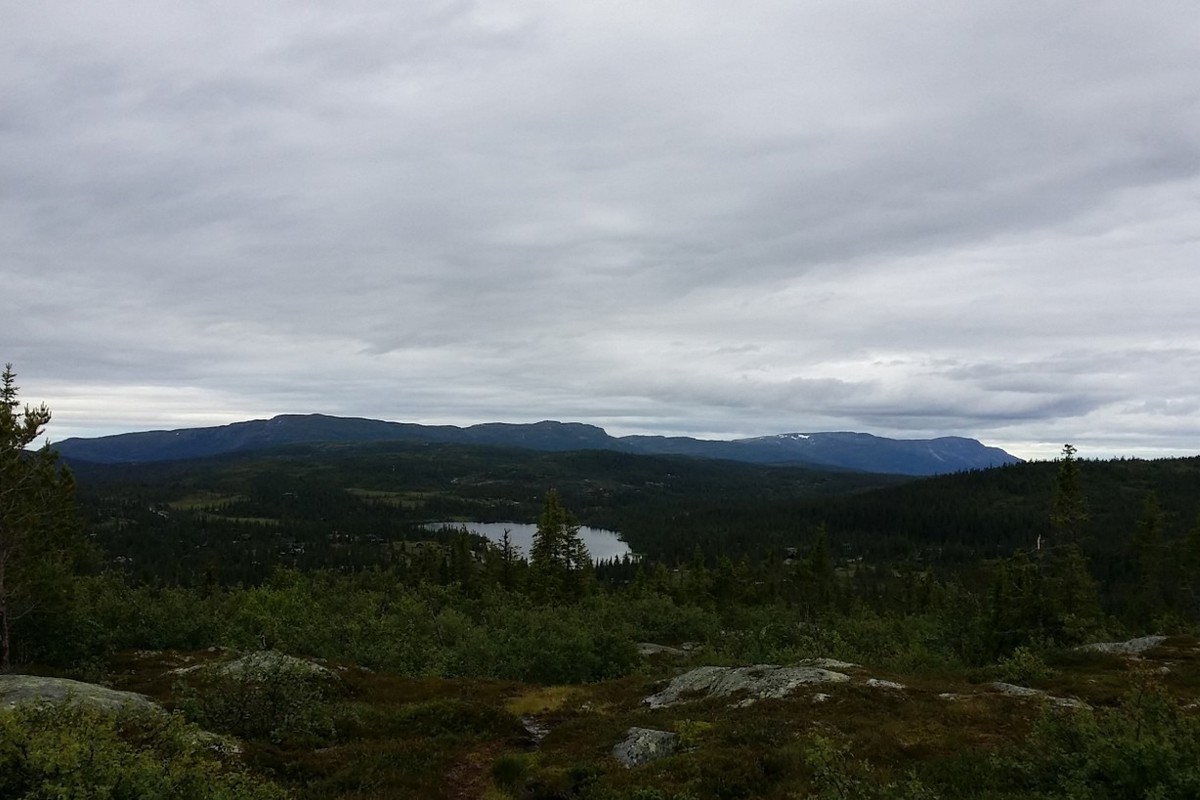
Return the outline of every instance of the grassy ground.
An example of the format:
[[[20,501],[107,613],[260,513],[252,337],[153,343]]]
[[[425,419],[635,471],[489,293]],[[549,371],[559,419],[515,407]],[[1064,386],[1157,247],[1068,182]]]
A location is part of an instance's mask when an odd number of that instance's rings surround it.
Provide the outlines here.
[[[244,759],[251,769],[308,798],[501,798],[505,797],[784,798],[808,796],[826,756],[847,774],[867,774],[879,785],[917,775],[926,785],[962,785],[987,755],[1024,740],[1045,702],[1001,696],[989,687],[1000,675],[986,669],[964,678],[880,674],[864,666],[849,683],[817,686],[778,700],[762,700],[741,709],[736,698],[702,699],[651,711],[641,701],[666,679],[688,665],[658,658],[639,675],[601,683],[571,686],[534,686],[514,682],[393,677],[345,664],[327,664],[339,677],[336,691],[320,699],[316,727],[246,741]],[[1176,636],[1138,659],[1068,651],[1046,657],[1041,675],[1024,683],[1056,695],[1079,698],[1097,707],[1115,706],[1131,687],[1152,679],[1185,706],[1200,699],[1200,641]],[[117,688],[143,692],[171,707],[189,708],[186,679],[170,671],[229,656],[219,651],[125,653],[114,659],[106,680]],[[626,770],[610,754],[630,726],[671,730],[681,735],[683,752],[639,768]],[[904,682],[903,691],[864,685],[868,675]],[[822,703],[813,700],[817,691],[829,696]],[[549,730],[540,741],[530,730]]]

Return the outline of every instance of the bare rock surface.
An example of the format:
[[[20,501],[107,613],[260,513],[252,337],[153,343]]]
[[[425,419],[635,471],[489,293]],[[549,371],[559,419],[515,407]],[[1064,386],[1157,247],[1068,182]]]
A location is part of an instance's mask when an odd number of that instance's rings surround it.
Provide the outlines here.
[[[902,690],[906,688],[905,685],[897,682],[873,678],[870,678],[865,682],[868,687],[892,690]]]
[[[860,665],[831,658],[806,658],[798,663],[802,666],[817,667],[825,669],[836,670],[858,669]]]
[[[1004,695],[1013,697],[1039,699],[1048,701],[1057,706],[1082,709],[1091,709],[1088,704],[1075,698],[1053,696],[1045,691],[1002,682],[995,682],[991,685],[994,690]]]
[[[171,670],[173,674],[191,674],[196,673],[247,680],[256,680],[280,672],[289,673],[305,678],[321,680],[338,680],[335,672],[312,662],[271,650],[253,652],[239,658],[219,663],[207,663]]]
[[[519,721],[529,737],[531,743],[536,748],[550,731],[548,726],[534,717],[530,716],[522,716]]]
[[[633,768],[670,755],[678,749],[679,743],[678,733],[637,727],[632,727],[627,731],[626,738],[613,747],[612,755],[627,768]]]
[[[756,665],[743,667],[725,667],[709,666],[696,668],[671,680],[668,686],[661,691],[646,698],[644,702],[652,709],[662,708],[692,699],[701,699],[709,697],[723,697],[743,693],[755,699],[782,698],[804,685],[848,682],[849,675],[817,667],[803,666],[787,667],[771,665]]]
[[[663,654],[679,657],[687,655],[687,651],[681,648],[674,647],[648,642],[641,642],[636,645],[639,654],[643,656],[647,656]]]
[[[12,708],[29,703],[57,703],[70,699],[76,702],[109,710],[118,710],[127,706],[137,710],[163,710],[144,695],[111,689],[98,685],[68,679],[14,674],[0,675],[0,708]]]
[[[1139,655],[1152,649],[1163,643],[1167,637],[1160,635],[1151,635],[1120,642],[1111,642],[1095,643],[1079,646],[1077,650],[1119,655]]]

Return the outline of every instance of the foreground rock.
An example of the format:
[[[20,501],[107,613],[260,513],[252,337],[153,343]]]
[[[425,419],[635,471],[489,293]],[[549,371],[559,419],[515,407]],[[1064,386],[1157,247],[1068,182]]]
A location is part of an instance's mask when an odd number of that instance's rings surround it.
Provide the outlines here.
[[[636,727],[631,727],[628,731],[625,739],[614,746],[611,754],[627,768],[633,768],[670,755],[678,750],[679,742],[678,734],[672,732]]]
[[[824,669],[839,670],[858,669],[860,665],[831,658],[822,658],[807,658],[798,663],[802,666],[819,667]]]
[[[1080,700],[1074,698],[1060,697],[1053,696],[1042,690],[1019,686],[1002,682],[994,682],[991,687],[996,691],[1007,696],[1038,699],[1044,700],[1052,703],[1056,706],[1081,709],[1091,709],[1090,705]]]
[[[523,716],[518,719],[529,738],[529,741],[533,748],[537,748],[545,737],[550,731],[549,727],[534,717],[530,716]]]
[[[643,701],[653,710],[689,700],[728,696],[744,692],[751,699],[783,698],[803,685],[848,682],[849,675],[821,668],[808,666],[786,667],[770,665],[757,665],[744,667],[721,667],[711,666],[694,669],[673,679],[666,688]]]
[[[687,655],[687,651],[683,649],[649,642],[639,642],[636,646],[639,654],[643,656],[668,655],[675,657],[682,657]]]
[[[1152,635],[1119,642],[1112,642],[1096,643],[1080,646],[1076,650],[1118,655],[1139,655],[1156,647],[1163,643],[1167,637],[1159,635]]]
[[[107,710],[117,710],[127,707],[137,710],[162,711],[160,707],[144,695],[110,689],[102,686],[67,679],[13,674],[15,675],[0,675],[0,708],[10,709],[28,703],[59,703],[69,699],[79,703]]]
[[[327,668],[306,660],[294,657],[272,650],[253,652],[231,661],[203,664],[172,670],[172,674],[200,674],[246,680],[261,680],[273,675],[284,673],[306,679],[327,680],[334,681],[338,679],[336,674]]]

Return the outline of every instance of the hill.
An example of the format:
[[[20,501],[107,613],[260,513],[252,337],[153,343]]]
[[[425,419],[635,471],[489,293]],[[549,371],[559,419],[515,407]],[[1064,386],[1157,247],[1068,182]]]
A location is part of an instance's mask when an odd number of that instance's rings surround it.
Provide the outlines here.
[[[952,436],[926,440],[894,440],[862,433],[837,432],[784,434],[728,441],[706,440],[684,437],[638,436],[612,437],[602,428],[586,424],[549,421],[527,424],[488,423],[466,427],[434,426],[314,414],[310,415],[281,415],[268,420],[255,420],[212,427],[130,433],[96,438],[69,438],[57,444],[58,451],[68,459],[105,463],[135,463],[169,461],[260,450],[287,444],[327,442],[373,442],[396,441],[515,447],[541,451],[605,450],[654,455],[683,455],[764,464],[792,464],[902,475],[933,475],[1017,463],[1021,460],[998,448],[988,447],[973,439]]]
[[[422,524],[453,519],[499,522],[532,522],[537,518],[545,491],[553,486],[583,524],[619,531],[636,552],[652,555],[678,546],[690,554],[692,541],[708,536],[687,524],[690,514],[706,520],[723,508],[740,509],[769,509],[786,499],[856,492],[911,480],[905,477],[670,456],[651,456],[599,450],[548,452],[517,448],[436,443],[379,442],[302,444],[188,460],[120,464],[72,463],[91,536],[114,558],[131,559],[148,577],[162,570],[188,581],[219,563],[223,579],[254,581],[279,565],[307,567],[366,566],[388,561],[397,541],[431,539]]]

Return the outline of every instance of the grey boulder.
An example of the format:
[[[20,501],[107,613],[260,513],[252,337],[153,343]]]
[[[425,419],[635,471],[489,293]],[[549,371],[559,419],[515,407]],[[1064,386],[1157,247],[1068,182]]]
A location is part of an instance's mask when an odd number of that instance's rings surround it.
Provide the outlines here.
[[[631,727],[627,732],[626,737],[613,748],[612,755],[627,768],[633,768],[670,755],[678,750],[679,742],[678,734],[672,732],[636,727]]]
[[[769,699],[786,697],[802,685],[848,682],[849,675],[817,667],[802,666],[788,667],[769,665],[756,665],[741,667],[699,667],[672,679],[667,687],[643,701],[652,709],[662,708],[692,699],[702,699],[708,697],[726,697],[743,692],[753,699]]]

